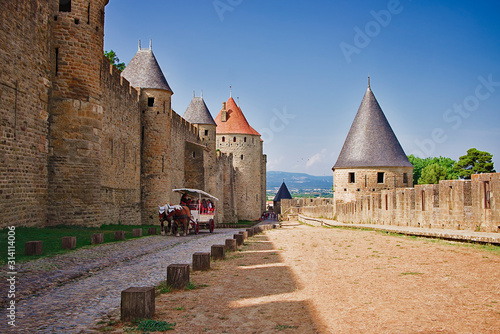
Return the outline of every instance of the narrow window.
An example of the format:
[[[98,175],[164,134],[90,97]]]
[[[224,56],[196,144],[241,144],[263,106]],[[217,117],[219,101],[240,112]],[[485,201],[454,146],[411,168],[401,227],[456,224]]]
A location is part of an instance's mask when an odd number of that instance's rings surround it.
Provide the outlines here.
[[[243,160],[243,155],[241,155],[241,160]]]
[[[162,156],[162,173],[164,173],[164,156]]]
[[[367,187],[367,175],[365,175],[365,187]]]
[[[57,76],[59,68],[59,48],[55,48],[55,56],[56,60],[55,69],[55,76]]]
[[[349,175],[349,183],[355,183],[355,174],[354,172],[350,172]]]
[[[208,136],[208,132],[209,134],[208,130],[205,130],[204,133],[205,136]]]
[[[223,136],[222,138],[222,142],[225,142],[225,137]]]
[[[408,175],[407,173],[403,173],[403,182],[404,184],[408,184]]]
[[[71,12],[71,0],[59,0],[59,11],[64,12]]]
[[[384,172],[378,172],[377,175],[377,183],[384,183]]]
[[[163,113],[167,112],[166,111],[166,108],[165,101],[163,103]]]
[[[247,142],[247,138],[245,136],[244,138],[244,142]]]
[[[425,192],[423,191],[422,190],[421,195],[422,207],[422,211],[425,211]]]
[[[148,97],[148,107],[153,107],[154,105],[154,101],[155,101],[154,97]]]
[[[197,157],[196,156],[196,152],[194,150],[192,154],[193,158]]]
[[[88,8],[88,13],[87,20],[87,24],[90,24],[90,6],[91,6],[89,1]]]
[[[385,210],[388,210],[388,196],[386,193],[385,198]]]
[[[236,137],[233,137],[233,142],[236,142]]]
[[[485,209],[489,209],[491,208],[490,203],[491,192],[490,191],[490,186],[489,181],[485,181],[483,182],[484,196],[484,207]]]
[[[79,19],[75,18],[74,21],[77,26],[79,23]]]
[[[141,138],[143,144],[145,137],[145,130],[144,125],[141,130]]]

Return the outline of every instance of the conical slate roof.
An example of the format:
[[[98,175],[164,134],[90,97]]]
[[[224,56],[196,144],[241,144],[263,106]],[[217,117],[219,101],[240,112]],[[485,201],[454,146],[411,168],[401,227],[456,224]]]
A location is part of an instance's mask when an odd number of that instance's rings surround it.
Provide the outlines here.
[[[121,74],[125,79],[129,81],[132,87],[141,88],[162,89],[173,93],[155,57],[151,48],[147,49],[139,49],[136,54]]]
[[[333,168],[362,167],[413,167],[409,161],[384,114],[369,85],[364,96],[346,139],[340,154]]]
[[[190,104],[187,109],[183,116],[183,118],[192,124],[203,124],[216,125],[216,124],[202,97],[193,97]]]
[[[232,97],[230,97],[226,104],[227,116],[227,120],[223,123],[221,119],[222,117],[222,108],[215,120],[217,127],[216,134],[243,134],[256,135],[261,136],[258,132],[250,126],[244,115],[241,110],[237,105]]]
[[[273,198],[273,202],[277,202],[282,200],[283,199],[292,199],[292,197],[289,191],[286,186],[284,180],[274,199]]]

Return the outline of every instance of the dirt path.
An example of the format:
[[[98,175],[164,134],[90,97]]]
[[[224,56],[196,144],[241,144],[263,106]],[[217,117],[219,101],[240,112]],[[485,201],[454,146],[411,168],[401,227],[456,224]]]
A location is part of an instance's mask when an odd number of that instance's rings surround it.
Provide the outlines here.
[[[500,333],[500,252],[491,252],[480,249],[408,237],[391,236],[371,231],[321,228],[291,223],[281,229],[270,231],[250,239],[241,251],[229,255],[229,260],[213,263],[210,272],[192,272],[191,280],[196,284],[209,285],[195,290],[163,294],[157,297],[156,319],[176,323],[175,330],[168,333],[414,333]],[[122,332],[124,327],[118,326],[116,332]]]

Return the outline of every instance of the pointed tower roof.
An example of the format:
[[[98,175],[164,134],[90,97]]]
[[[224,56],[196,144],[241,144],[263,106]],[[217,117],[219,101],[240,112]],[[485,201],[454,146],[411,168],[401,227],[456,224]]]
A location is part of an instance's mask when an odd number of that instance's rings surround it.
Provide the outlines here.
[[[273,202],[281,201],[283,199],[292,199],[292,197],[289,191],[286,186],[284,180],[274,199],[273,198]]]
[[[194,97],[194,95],[190,103],[183,116],[184,119],[192,124],[203,124],[216,125],[216,124],[211,114],[204,101],[203,97]]]
[[[233,98],[231,96],[226,103],[227,119],[224,123],[222,120],[222,116],[223,108],[216,117],[215,121],[217,125],[217,134],[243,134],[256,135],[261,136],[258,132],[250,126],[241,110],[237,105]]]
[[[339,156],[333,168],[358,167],[413,167],[407,157],[393,131],[371,89],[368,80],[368,87],[351,127]]]
[[[148,49],[141,49],[140,44],[139,45],[139,49],[136,54],[121,74],[124,78],[130,82],[131,86],[138,88],[145,88],[160,89],[172,92],[173,93],[153,53],[151,45]]]

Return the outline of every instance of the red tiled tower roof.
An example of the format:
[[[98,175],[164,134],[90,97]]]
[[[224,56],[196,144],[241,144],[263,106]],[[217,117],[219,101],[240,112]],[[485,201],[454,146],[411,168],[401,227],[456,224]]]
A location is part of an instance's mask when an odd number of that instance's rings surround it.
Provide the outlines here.
[[[250,126],[241,110],[237,105],[231,96],[226,103],[226,109],[227,115],[225,123],[222,120],[222,116],[223,110],[222,108],[215,120],[217,126],[216,130],[217,134],[241,134],[256,135],[261,136],[258,132]]]

